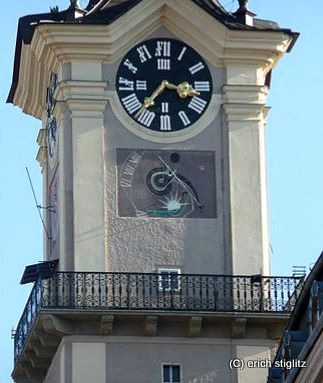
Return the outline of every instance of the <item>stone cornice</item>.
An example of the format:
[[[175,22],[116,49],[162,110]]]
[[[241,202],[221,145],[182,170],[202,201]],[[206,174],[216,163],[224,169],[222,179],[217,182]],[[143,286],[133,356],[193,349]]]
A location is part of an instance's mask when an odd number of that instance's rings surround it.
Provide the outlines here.
[[[269,92],[267,86],[245,85],[224,85],[223,88],[224,99],[224,103],[232,103],[237,104],[241,103],[260,104],[265,104],[267,96]]]
[[[71,112],[73,118],[92,118],[103,119],[103,113],[106,107],[107,101],[103,100],[76,99],[68,99],[66,102]]]
[[[225,85],[223,88],[223,101],[224,99],[223,107],[226,113],[226,118],[228,122],[255,121],[262,121],[266,114],[267,116],[266,98],[268,94],[268,88],[265,86],[234,85],[233,85]]]
[[[36,158],[36,159],[39,163],[42,168],[43,168],[46,163],[47,157],[47,146],[40,146],[37,153]]]
[[[39,147],[36,158],[42,168],[43,168],[46,162],[47,158],[47,133],[45,128],[41,128],[43,129],[40,129],[37,138],[37,142],[39,146]]]
[[[57,86],[57,90],[55,93],[56,99],[60,101],[65,101],[69,99],[90,100],[107,100],[109,92],[107,90],[108,85],[107,82],[91,81],[77,81],[66,81],[60,82]]]
[[[226,113],[226,120],[229,122],[240,122],[244,121],[248,122],[253,121],[263,121],[263,113],[265,106],[264,104],[223,104],[223,107]]]

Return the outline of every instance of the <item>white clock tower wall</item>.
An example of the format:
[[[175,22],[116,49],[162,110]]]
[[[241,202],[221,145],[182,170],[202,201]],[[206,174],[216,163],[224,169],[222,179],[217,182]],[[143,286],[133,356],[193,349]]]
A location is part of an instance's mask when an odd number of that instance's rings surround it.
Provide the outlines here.
[[[24,60],[21,64],[25,74],[32,63],[44,72],[44,78],[35,76],[35,84],[44,90],[35,92],[32,101],[23,98],[26,81],[19,81],[14,101],[28,113],[39,117],[45,88],[49,82],[50,73],[58,73],[58,84],[55,92],[56,106],[53,113],[58,122],[58,143],[55,157],[47,159],[48,169],[43,169],[47,179],[46,200],[57,168],[59,190],[57,203],[59,207],[57,242],[61,270],[128,271],[154,272],[158,267],[178,267],[185,273],[246,274],[269,273],[264,131],[267,110],[266,103],[267,88],[264,84],[266,74],[287,50],[293,38],[281,31],[271,32],[230,30],[192,3],[187,3],[187,8],[180,7],[178,1],[165,1],[165,8],[160,8],[160,2],[142,2],[143,9],[138,12],[136,7],[108,26],[97,25],[92,29],[93,33],[88,35],[88,25],[80,27],[84,34],[81,39],[70,30],[61,29],[60,25],[41,25],[36,29],[31,46],[26,49],[25,57],[33,56],[33,61]],[[128,97],[120,95],[116,77],[122,58],[142,42],[154,39],[175,39],[200,57],[199,61],[209,67],[212,79],[212,97],[196,122],[187,128],[174,132],[155,132],[140,125],[133,116],[126,113],[122,98]],[[169,218],[134,217],[126,213],[127,198],[121,196],[122,179],[120,160],[128,152],[137,150],[160,157],[165,153],[174,153],[193,162],[213,155],[212,172],[208,182],[196,183],[199,192],[207,191],[209,202],[213,198],[213,213]],[[46,258],[52,258],[58,255],[49,248]],[[126,36],[120,33],[125,23],[129,23]],[[155,10],[154,19],[146,16]],[[46,155],[42,154],[42,163],[46,164]],[[65,46],[67,35],[72,41]],[[178,17],[183,23],[173,23]]]
[[[116,63],[103,63],[84,61],[73,61],[63,65],[61,92],[72,95],[67,101],[68,110],[62,111],[65,116],[60,155],[61,191],[64,195],[60,231],[61,268],[78,270],[154,272],[158,267],[177,267],[186,273],[221,273],[252,274],[269,273],[264,152],[264,117],[262,111],[264,106],[265,88],[257,84],[264,83],[263,72],[254,66],[229,65],[225,68],[208,62],[212,74],[214,99],[217,105],[210,109],[206,128],[194,136],[173,142],[161,139],[156,142],[139,137],[124,126],[125,117],[116,100],[115,93],[116,73],[121,61],[121,57]],[[214,153],[216,218],[202,219],[173,218],[169,219],[118,217],[117,149],[185,151],[209,151]],[[164,37],[177,38],[163,28],[144,38]],[[108,105],[102,97],[105,91],[109,99]]]
[[[71,149],[72,145],[72,121],[68,108],[64,105],[62,109],[64,120],[64,128],[60,130],[60,137],[63,137],[60,141],[60,162],[61,160],[60,172],[62,181],[61,186],[62,195],[61,208],[62,215],[60,223],[61,230],[60,233],[60,266],[62,270],[74,270],[74,222],[73,209],[74,205],[73,186],[73,153]]]
[[[105,210],[109,216],[108,238],[107,245],[110,264],[112,270],[153,272],[159,266],[179,266],[187,273],[196,272],[205,273],[211,269],[223,273],[225,269],[224,248],[223,234],[224,230],[222,217],[223,213],[223,195],[221,195],[221,139],[220,122],[219,118],[214,122],[214,126],[219,128],[203,132],[199,138],[192,139],[180,144],[159,144],[146,142],[134,136],[129,142],[129,133],[114,117],[109,106],[106,112],[106,120],[110,125],[106,125],[105,133],[106,151],[106,206]],[[117,211],[116,176],[116,146],[121,148],[171,150],[175,152],[179,150],[207,150],[215,150],[216,156],[217,191],[215,197],[218,202],[217,207],[218,219],[190,219],[175,218],[171,219],[145,218],[120,218]]]
[[[37,157],[41,165],[44,178],[44,212],[46,224],[45,259],[56,261],[27,267],[21,281],[35,283],[15,333],[15,364],[12,376],[16,382],[88,381],[99,382],[189,381],[213,378],[223,382],[266,381],[266,370],[230,371],[228,361],[231,357],[245,360],[268,359],[283,329],[302,282],[299,278],[270,277],[269,267],[264,135],[266,114],[267,75],[296,40],[296,34],[273,23],[254,19],[255,25],[250,25],[251,14],[240,1],[239,11],[231,15],[215,1],[185,0],[93,1],[83,10],[74,1],[66,11],[23,17],[19,22],[13,81],[8,100],[44,123],[37,140],[40,147]],[[109,8],[117,2],[121,2],[121,7]]]
[[[103,111],[107,102],[95,100],[90,100],[86,96],[80,99],[74,98],[67,102],[70,111],[72,132],[71,137],[71,143],[73,183],[73,220],[74,226],[73,230],[74,239],[73,243],[74,263],[74,269],[79,271],[83,270],[102,271],[107,270],[106,264],[105,241],[104,200],[104,193],[105,187],[103,147],[104,149],[103,134],[104,129],[103,120]],[[77,91],[90,97],[93,84],[97,92],[97,84],[102,80],[101,63],[78,61],[71,63],[71,79],[78,87]],[[87,81],[83,85],[82,81]]]
[[[106,174],[106,204],[105,208],[108,224],[107,232],[108,238],[106,242],[110,271],[123,271],[154,272],[158,266],[179,267],[184,273],[207,273],[211,270],[215,273],[224,273],[229,272],[230,266],[227,261],[224,237],[225,231],[223,219],[226,204],[222,174],[222,146],[221,115],[215,113],[209,127],[198,135],[188,140],[172,143],[163,142],[162,138],[158,143],[143,139],[133,134],[121,124],[114,112],[113,99],[105,111],[105,152]],[[215,153],[216,192],[213,197],[216,202],[217,218],[211,219],[205,219],[171,218],[167,219],[149,218],[132,218],[118,217],[118,211],[117,170],[116,148],[121,148],[149,150],[194,151],[211,151]],[[112,91],[115,91],[115,76],[121,60],[115,63],[103,65],[104,80],[113,85]],[[223,83],[224,73],[223,69],[210,66],[214,85],[214,92],[220,99],[220,94]],[[157,36],[175,38],[170,33],[163,29],[144,39],[148,39]]]
[[[242,64],[241,66],[228,62],[226,69],[227,77],[223,92],[224,101],[223,106],[226,122],[228,145],[227,151],[229,168],[230,200],[232,268],[233,274],[249,274],[251,263],[255,271],[269,276],[269,251],[268,228],[265,147],[265,121],[267,110],[266,105],[267,87],[260,85],[265,83],[264,73],[256,64],[247,66]]]

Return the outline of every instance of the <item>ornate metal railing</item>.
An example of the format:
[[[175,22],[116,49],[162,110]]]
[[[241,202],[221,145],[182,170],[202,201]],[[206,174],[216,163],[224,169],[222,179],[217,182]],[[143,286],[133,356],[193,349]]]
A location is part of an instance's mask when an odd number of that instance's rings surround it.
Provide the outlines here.
[[[34,285],[15,333],[15,359],[19,356],[23,348],[37,316],[41,310],[47,309],[56,310],[101,311],[108,310],[167,311],[231,312],[283,313],[292,311],[303,284],[303,278],[293,277],[234,276],[220,275],[169,274],[127,273],[106,273],[56,272],[50,278],[37,281]]]

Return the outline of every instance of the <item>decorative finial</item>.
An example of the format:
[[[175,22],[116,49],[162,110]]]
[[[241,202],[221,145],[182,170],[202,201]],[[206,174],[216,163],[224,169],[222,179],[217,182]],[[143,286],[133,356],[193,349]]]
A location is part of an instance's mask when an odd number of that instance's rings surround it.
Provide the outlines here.
[[[57,6],[50,7],[50,12],[53,13],[58,13],[59,11],[59,6],[55,5]]]
[[[238,0],[239,4],[239,8],[234,14],[239,22],[246,25],[253,26],[253,19],[256,14],[255,14],[248,9],[248,0]]]
[[[72,7],[77,8],[81,8],[79,1],[80,0],[70,0],[70,3]]]
[[[74,21],[79,18],[83,17],[86,12],[86,11],[82,9],[81,5],[79,0],[70,0],[70,5],[65,14],[65,20],[68,21]]]
[[[237,11],[246,11],[248,8],[248,0],[238,0],[239,2],[239,10]]]

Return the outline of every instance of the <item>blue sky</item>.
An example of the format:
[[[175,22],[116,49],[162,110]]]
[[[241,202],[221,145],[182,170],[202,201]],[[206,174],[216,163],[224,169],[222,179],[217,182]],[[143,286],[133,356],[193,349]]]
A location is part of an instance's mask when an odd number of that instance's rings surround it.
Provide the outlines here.
[[[288,27],[302,34],[291,53],[286,55],[274,71],[270,96],[268,102],[272,109],[269,115],[267,127],[267,160],[270,239],[273,250],[272,263],[272,275],[290,275],[293,265],[311,266],[323,248],[322,224],[323,210],[323,188],[322,159],[323,125],[321,114],[323,107],[321,91],[323,62],[321,20],[323,5],[319,0],[311,0],[311,9],[294,0],[249,0],[249,6],[259,17],[277,21],[283,27]],[[37,151],[36,137],[41,123],[25,115],[16,107],[5,103],[11,80],[17,21],[19,17],[28,14],[45,12],[52,6],[58,4],[62,10],[70,4],[68,0],[12,0],[6,4],[1,27],[1,78],[0,89],[1,95],[0,110],[2,118],[0,133],[0,189],[1,237],[0,254],[2,274],[1,283],[0,362],[0,382],[11,383],[10,374],[12,369],[13,345],[10,335],[11,328],[16,326],[31,289],[31,285],[19,286],[20,277],[26,265],[42,260],[42,228],[33,200],[25,170],[27,165],[33,179],[37,195],[41,198],[41,179],[40,168],[35,159]],[[235,9],[231,1],[222,0],[229,10]],[[81,3],[86,6],[87,1]]]

